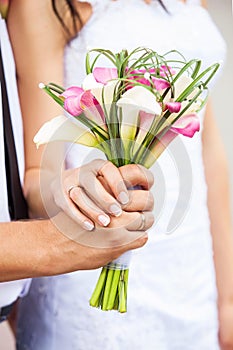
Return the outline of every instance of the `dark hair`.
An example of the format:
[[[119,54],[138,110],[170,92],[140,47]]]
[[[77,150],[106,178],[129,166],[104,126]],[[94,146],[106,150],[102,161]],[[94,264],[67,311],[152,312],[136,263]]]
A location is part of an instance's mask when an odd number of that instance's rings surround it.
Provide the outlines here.
[[[59,0],[51,0],[53,10],[58,19],[62,25],[64,29],[69,36],[72,36],[77,33],[77,31],[78,27],[82,28],[83,23],[82,22],[81,17],[74,3],[75,0],[65,0],[65,5],[68,7],[61,10],[63,11],[62,13],[60,9],[58,9],[58,4]],[[66,13],[67,9],[71,16],[73,30],[71,30],[63,18],[64,13]],[[168,11],[162,0],[157,0],[164,10],[168,13]]]
[[[74,4],[74,0],[65,0],[64,2],[64,6],[62,9],[58,7],[58,3],[60,6],[60,0],[51,0],[52,8],[55,14],[62,25],[66,33],[70,36],[72,36],[77,33],[78,27],[82,27],[83,23],[82,22],[81,17],[75,5]],[[68,12],[70,14],[72,22],[72,31],[71,29],[64,19],[64,15]]]

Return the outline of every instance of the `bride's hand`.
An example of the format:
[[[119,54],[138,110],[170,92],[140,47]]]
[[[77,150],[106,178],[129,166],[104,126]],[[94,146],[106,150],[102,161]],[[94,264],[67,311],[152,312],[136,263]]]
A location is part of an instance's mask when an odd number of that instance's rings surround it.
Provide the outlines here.
[[[127,165],[120,168],[115,167],[111,162],[102,160],[95,160],[79,168],[65,170],[61,179],[57,179],[53,181],[51,187],[55,203],[60,208],[77,223],[87,230],[92,230],[96,224],[103,226],[108,226],[112,217],[119,217],[122,213],[122,206],[125,211],[145,211],[150,210],[153,206],[153,199],[149,190],[153,183],[153,177],[150,171],[141,166],[135,165]],[[138,185],[143,189],[138,191],[127,190],[127,186],[130,187]]]

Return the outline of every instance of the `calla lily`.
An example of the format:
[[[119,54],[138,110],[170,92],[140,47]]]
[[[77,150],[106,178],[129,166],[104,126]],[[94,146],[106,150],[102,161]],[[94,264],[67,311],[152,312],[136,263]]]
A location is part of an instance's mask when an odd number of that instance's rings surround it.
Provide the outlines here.
[[[100,125],[105,123],[104,115],[102,110],[98,102],[90,90],[86,91],[82,88],[74,86],[67,89],[62,95],[65,99],[64,102],[64,106],[65,110],[69,112],[72,115],[76,117],[84,112],[88,119],[94,121]]]
[[[176,100],[193,81],[193,79],[184,74],[178,78],[177,81],[175,81],[173,89],[173,95],[171,99],[171,92],[170,90],[163,100],[165,107],[165,109],[167,109],[172,113],[178,113],[184,109],[189,103],[189,101],[193,99],[197,94],[200,91],[199,88],[194,88],[192,92],[188,95],[186,99],[181,102],[177,102]],[[199,99],[190,106],[185,112],[186,116],[188,114],[197,112],[200,108],[200,105],[202,101]],[[171,116],[170,120],[173,120],[174,118],[175,117]]]
[[[95,88],[103,87],[103,84],[102,83],[98,83],[95,78],[93,74],[94,73],[91,73],[87,75],[84,80],[82,84],[83,91],[84,90],[91,90]]]
[[[177,113],[181,110],[181,106],[182,106],[181,102],[169,102],[165,104],[165,109],[167,109],[172,113]]]
[[[195,113],[191,114],[182,116],[174,123],[170,129],[172,131],[177,134],[181,134],[187,137],[188,137],[192,138],[196,132],[198,132],[200,129],[200,123],[198,115]]]
[[[97,100],[90,91],[85,91],[82,95],[80,101],[80,105],[86,116],[89,120],[93,120],[94,121],[99,125],[103,127],[104,127],[105,121],[105,119],[103,111],[98,101]]]
[[[175,99],[179,97],[188,86],[193,83],[193,79],[190,77],[184,74],[177,79],[177,80],[174,85],[174,91],[175,95],[174,97]],[[199,90],[199,88],[196,88],[189,94],[188,99],[192,99],[197,93]]]
[[[170,87],[170,83],[167,81],[163,79],[159,78],[152,77],[152,80],[156,90],[160,91],[166,89]]]
[[[148,71],[145,69],[141,69],[137,70],[134,70],[130,72],[130,79],[134,79],[135,80],[143,85],[150,86],[152,80],[155,89],[159,91],[163,90],[170,87],[170,83],[166,80],[161,78],[157,78],[153,76],[150,76],[150,79],[146,78],[145,75],[146,74],[148,73],[149,75],[155,73],[155,69],[151,69]],[[133,84],[129,84],[129,88],[131,88]]]
[[[96,67],[93,71],[93,75],[96,81],[96,82],[101,83],[105,85],[111,80],[119,78],[118,77],[117,69],[116,68],[112,68]]]
[[[80,105],[80,100],[82,95],[84,91],[83,89],[79,87],[73,86],[64,91],[64,93],[60,96],[63,96],[65,98],[64,102],[64,106],[65,110],[69,112],[71,115],[76,116],[80,115],[82,113],[82,109]]]
[[[113,103],[113,98],[116,85],[118,82],[115,80],[107,82],[105,85],[96,81],[96,80],[93,73],[91,73],[87,75],[87,76],[84,80],[82,86],[84,90],[90,90],[92,94],[96,99],[102,107],[104,103],[107,113],[109,113],[110,108],[112,101]]]
[[[176,72],[172,67],[164,65],[161,65],[160,68],[160,76],[162,77],[166,77],[171,75],[175,75],[176,73]]]
[[[61,115],[52,119],[44,124],[40,129],[35,136],[33,140],[37,147],[44,144],[56,141],[73,142],[87,146],[94,147],[98,146],[98,142],[94,135],[86,129],[80,126],[76,119],[72,118],[68,118],[62,115]]]
[[[138,134],[137,134],[135,142],[132,153],[135,154],[137,151],[140,146],[141,148],[141,145],[153,122],[156,117],[154,114],[145,112],[146,111],[140,111],[139,116],[139,127]]]
[[[144,164],[147,168],[151,167],[158,158],[166,148],[179,134],[192,138],[196,132],[200,131],[200,124],[198,116],[194,113],[195,114],[186,115],[177,120],[163,136],[159,136],[162,134],[158,134],[151,147],[150,148],[150,152],[148,152],[147,158]]]
[[[117,102],[117,105],[128,104],[130,100],[130,104],[135,106],[138,110],[141,110],[156,115],[160,115],[162,111],[160,104],[156,101],[156,98],[154,94],[146,88],[141,86],[136,86],[131,89],[125,92],[122,96]],[[124,99],[128,99],[125,102]]]
[[[122,96],[117,102],[117,106],[122,107],[121,135],[123,139],[134,139],[137,131],[138,123],[139,112],[142,111],[152,114],[153,116],[161,114],[161,107],[157,101],[155,95],[145,88],[141,86],[136,86],[131,89],[126,91]]]

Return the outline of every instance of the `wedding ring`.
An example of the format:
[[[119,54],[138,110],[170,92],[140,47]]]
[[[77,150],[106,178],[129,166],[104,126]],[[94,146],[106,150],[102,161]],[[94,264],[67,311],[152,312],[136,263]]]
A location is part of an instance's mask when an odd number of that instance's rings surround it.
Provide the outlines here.
[[[143,230],[144,230],[145,226],[146,220],[144,213],[140,212],[142,213],[140,213],[141,223],[138,229],[137,228],[138,231]]]
[[[79,187],[77,185],[73,185],[69,187],[67,191],[68,196],[70,197],[70,193],[74,188]]]

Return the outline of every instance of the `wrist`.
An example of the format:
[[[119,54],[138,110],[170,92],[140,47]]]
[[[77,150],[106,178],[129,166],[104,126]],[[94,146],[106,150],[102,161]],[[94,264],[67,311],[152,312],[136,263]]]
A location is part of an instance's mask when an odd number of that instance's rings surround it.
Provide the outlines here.
[[[61,235],[54,225],[50,219],[43,220],[37,221],[38,230],[37,230],[40,236],[39,241],[38,248],[36,254],[36,258],[37,264],[36,269],[37,269],[36,273],[40,276],[48,276],[55,275],[60,273],[60,266],[62,258],[61,256],[62,252],[61,253],[60,245]]]

